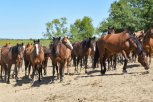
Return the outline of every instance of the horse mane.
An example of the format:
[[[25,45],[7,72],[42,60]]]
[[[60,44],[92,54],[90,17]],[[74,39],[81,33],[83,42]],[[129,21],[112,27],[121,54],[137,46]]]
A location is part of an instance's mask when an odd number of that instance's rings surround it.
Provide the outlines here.
[[[82,46],[82,47],[86,47],[89,48],[90,46],[90,42],[91,42],[89,38],[86,39],[81,42]]]

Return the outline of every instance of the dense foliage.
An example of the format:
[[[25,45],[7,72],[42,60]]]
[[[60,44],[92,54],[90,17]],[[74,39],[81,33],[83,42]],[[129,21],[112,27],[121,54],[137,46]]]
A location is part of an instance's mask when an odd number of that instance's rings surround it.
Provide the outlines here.
[[[153,0],[119,0],[117,1],[116,1],[112,4],[111,5],[109,17],[105,20],[100,23],[100,25],[97,30],[100,32],[105,32],[107,30],[108,26],[113,26],[117,29],[127,28],[131,28],[131,30],[136,31],[143,29],[148,29],[151,25],[152,27],[153,22],[152,17],[153,19]]]

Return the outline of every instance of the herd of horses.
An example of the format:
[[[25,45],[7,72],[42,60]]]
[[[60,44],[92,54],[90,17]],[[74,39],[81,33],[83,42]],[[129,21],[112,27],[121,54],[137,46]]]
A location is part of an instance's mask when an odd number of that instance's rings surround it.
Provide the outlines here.
[[[131,59],[131,54],[132,52],[132,56],[138,57],[138,62],[147,70],[149,69],[149,65],[151,62],[151,56],[153,44],[153,29],[151,26],[146,33],[142,30],[143,31],[136,32],[134,33],[128,30],[125,30],[120,33],[115,33],[115,32],[114,28],[108,28],[108,34],[102,35],[98,40],[94,37],[85,39],[85,40],[72,43],[71,43],[69,38],[67,37],[53,37],[52,42],[49,46],[49,48],[41,45],[39,40],[34,40],[33,43],[28,43],[27,45],[21,44],[17,44],[14,46],[9,45],[11,44],[7,44],[1,47],[0,52],[0,56],[1,74],[0,76],[2,80],[4,80],[8,83],[10,83],[10,76],[12,65],[15,64],[12,76],[14,79],[14,75],[17,82],[18,80],[18,73],[21,68],[24,61],[25,69],[25,76],[27,76],[32,79],[32,82],[34,82],[34,77],[37,73],[38,75],[38,80],[41,81],[42,76],[47,74],[47,69],[46,71],[48,60],[48,58],[50,58],[52,62],[53,72],[52,79],[52,83],[54,83],[55,75],[55,71],[57,74],[57,79],[60,79],[62,82],[65,74],[64,70],[67,68],[67,74],[70,74],[69,69],[69,67],[73,59],[73,65],[75,66],[74,73],[79,73],[81,70],[83,65],[85,69],[85,73],[89,73],[87,72],[88,64],[88,58],[90,57],[92,62],[92,66],[94,70],[100,63],[101,70],[101,74],[103,75],[105,74],[107,69],[106,66],[106,61],[108,61],[108,68],[110,67],[109,62],[113,60],[115,70],[116,68],[116,64],[117,58],[122,57],[122,61],[124,62],[123,69],[123,73],[127,73],[126,66],[127,68],[128,59]],[[80,63],[80,71],[78,68]],[[30,72],[32,67],[32,73]]]

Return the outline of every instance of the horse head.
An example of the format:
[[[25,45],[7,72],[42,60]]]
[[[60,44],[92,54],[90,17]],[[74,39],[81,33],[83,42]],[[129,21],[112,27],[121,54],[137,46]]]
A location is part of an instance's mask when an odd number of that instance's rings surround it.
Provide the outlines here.
[[[150,36],[148,37],[153,37],[153,27],[151,27],[146,33],[146,35]]]
[[[149,68],[148,60],[146,54],[143,50],[143,47],[142,46],[136,37],[134,37],[134,41],[137,46],[136,48],[136,52],[138,55],[138,62],[141,63],[141,64],[147,71]]]
[[[58,38],[53,37],[52,52],[52,53],[56,55],[57,57],[59,54],[59,45],[61,42],[61,37],[56,37]]]
[[[21,44],[16,43],[18,44],[15,46],[15,51],[17,51],[17,57],[16,62],[18,67],[21,68],[22,66],[23,59],[24,49],[24,44],[23,43]]]
[[[39,39],[37,40],[32,41],[34,42],[34,49],[36,53],[36,55],[39,55],[40,49],[40,43]]]
[[[68,37],[64,37],[62,40],[62,43],[71,50],[73,50],[73,47],[71,42],[70,42]]]
[[[96,43],[95,39],[97,38],[94,37],[90,38],[89,39],[90,47],[94,52],[96,48],[94,47],[96,47]]]
[[[150,69],[149,68],[148,60],[145,52],[143,51],[139,54],[138,55],[138,62],[141,63],[142,67],[143,65],[146,70]]]

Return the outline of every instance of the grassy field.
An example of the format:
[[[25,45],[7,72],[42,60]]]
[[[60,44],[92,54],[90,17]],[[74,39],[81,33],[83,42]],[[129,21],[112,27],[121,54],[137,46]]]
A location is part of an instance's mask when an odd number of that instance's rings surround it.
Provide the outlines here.
[[[22,43],[22,41],[25,45],[29,43],[33,43],[33,40],[31,39],[32,40],[28,39],[1,39],[0,42],[0,46],[2,46],[6,44],[6,43],[10,43],[12,45],[16,45],[18,43]],[[44,46],[47,46],[48,47],[51,41],[52,40],[40,39],[40,44]]]

